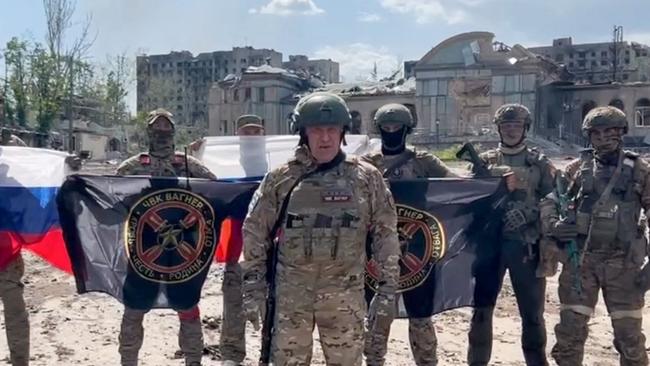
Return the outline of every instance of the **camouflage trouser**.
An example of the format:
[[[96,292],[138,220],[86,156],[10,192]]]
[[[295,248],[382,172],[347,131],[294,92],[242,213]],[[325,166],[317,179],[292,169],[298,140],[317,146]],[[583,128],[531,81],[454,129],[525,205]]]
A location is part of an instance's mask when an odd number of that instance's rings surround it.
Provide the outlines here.
[[[138,354],[143,342],[144,332],[142,324],[144,316],[148,311],[133,309],[125,307],[120,330],[119,341],[119,352],[121,356],[121,366],[137,366],[138,362]],[[188,310],[184,311],[177,310],[180,322],[180,328],[178,336],[179,345],[185,356],[186,365],[191,366],[200,365],[203,351],[203,340],[202,329],[198,305]]]
[[[349,288],[345,279],[335,278],[339,284],[324,287],[316,290],[313,285],[308,285],[301,279],[295,279],[278,273],[276,296],[275,329],[272,339],[272,360],[274,366],[299,366],[311,364],[314,326],[318,326],[321,345],[327,365],[346,366],[362,366],[363,327],[366,305],[361,286],[358,275],[353,289]]]
[[[7,340],[10,353],[11,366],[21,366],[28,365],[29,361],[30,331],[29,326],[28,315],[23,295],[23,286],[21,279],[24,273],[24,264],[21,256],[19,256],[4,269],[0,273],[0,295],[4,308],[4,316]]]
[[[241,266],[237,263],[230,263],[225,266],[224,278],[222,283],[223,303],[223,322],[221,332],[220,349],[223,360],[229,360],[241,363],[244,359],[246,354],[245,341],[245,327],[246,325],[243,313],[242,286],[242,271]]]
[[[486,366],[490,360],[492,347],[492,333],[493,305],[502,285],[506,269],[508,269],[522,322],[522,330],[521,341],[525,361],[528,366],[548,366],[545,352],[546,340],[546,332],[543,314],[544,310],[546,280],[536,276],[537,260],[529,258],[528,247],[520,241],[504,241],[501,248],[500,263],[498,268],[486,268],[484,272],[476,274],[477,278],[477,287],[482,286],[486,288],[476,290],[487,292],[482,294],[488,301],[484,303],[478,303],[473,314],[469,335],[468,365],[473,366]],[[535,247],[534,254],[538,251]]]
[[[578,294],[574,287],[574,268],[569,265],[563,266],[559,281],[559,296],[561,304],[560,323],[554,327],[557,341],[552,350],[552,355],[559,366],[582,365],[585,344],[588,334],[588,322],[593,313],[598,300],[598,292],[602,289],[605,303],[610,316],[614,332],[614,345],[620,356],[620,366],[648,366],[648,357],[645,350],[645,337],[642,331],[642,312],[644,305],[644,292],[635,286],[635,277],[640,272],[639,266],[627,262],[623,254],[615,255],[596,255],[588,252],[585,256],[580,275],[582,292]]]
[[[433,366],[437,365],[437,357],[436,353],[437,343],[437,339],[432,318],[429,317],[425,318],[409,318],[409,340],[416,366]],[[379,366],[384,365],[390,329],[386,329],[382,331],[375,330],[371,331],[371,324],[368,323],[368,318],[373,318],[369,315],[366,319],[366,327],[364,351],[367,366]]]

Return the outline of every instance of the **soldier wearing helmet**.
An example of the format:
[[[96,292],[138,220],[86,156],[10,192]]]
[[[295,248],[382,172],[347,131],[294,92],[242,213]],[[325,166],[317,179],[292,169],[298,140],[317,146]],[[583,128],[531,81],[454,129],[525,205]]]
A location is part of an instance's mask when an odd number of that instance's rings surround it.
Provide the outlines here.
[[[449,177],[455,176],[446,165],[435,156],[427,152],[416,152],[406,146],[406,138],[412,131],[416,124],[409,109],[401,104],[390,103],[383,106],[377,110],[374,119],[374,125],[380,134],[382,143],[381,151],[369,153],[361,158],[374,165],[382,172],[384,177],[390,179],[403,179]],[[409,338],[416,365],[421,366],[437,365],[436,347],[437,343],[434,325],[431,317],[409,319]],[[370,366],[384,365],[390,328],[390,324],[376,324],[376,314],[369,313],[366,323],[365,349],[366,363]]]
[[[393,303],[397,285],[399,248],[396,227],[396,212],[392,196],[378,169],[342,152],[341,146],[351,121],[346,103],[338,96],[328,93],[313,93],[302,98],[295,108],[290,129],[301,137],[293,159],[286,164],[267,173],[252,200],[243,227],[244,253],[244,307],[248,321],[258,324],[270,283],[266,282],[269,249],[277,254],[277,265],[271,267],[275,277],[273,294],[276,301],[271,358],[275,366],[309,365],[311,361],[314,326],[318,326],[321,344],[328,365],[362,365],[363,323],[366,306],[364,295],[364,270],[366,262],[366,237],[372,237],[372,254],[379,265],[383,283],[370,307],[382,305],[390,311],[380,315],[392,320]],[[275,244],[268,242],[271,236]]]
[[[622,149],[622,138],[628,128],[627,118],[621,110],[610,106],[593,108],[584,118],[582,129],[593,148],[582,151],[580,157],[568,165],[565,173],[569,189],[568,194],[574,206],[569,215],[561,218],[555,204],[557,197],[552,195],[542,202],[542,226],[545,234],[556,240],[562,249],[570,242],[575,243],[576,253],[568,253],[562,257],[564,265],[559,279],[560,321],[555,327],[556,341],[551,354],[559,366],[578,365],[583,363],[584,347],[588,334],[588,323],[594,311],[601,290],[612,323],[615,348],[619,354],[621,365],[648,365],[642,322],[646,286],[641,269],[647,254],[646,223],[641,214],[642,210],[647,217],[650,206],[650,166],[636,154]],[[569,255],[575,255],[578,261],[572,265],[568,259]]]
[[[541,268],[540,253],[540,232],[538,228],[539,212],[539,201],[553,190],[555,168],[548,159],[536,150],[528,147],[526,143],[526,133],[531,125],[530,111],[522,104],[506,104],[497,109],[494,119],[501,140],[498,148],[484,152],[480,156],[492,174],[500,176],[505,170],[514,174],[514,182],[503,220],[498,268],[477,267],[476,272],[478,296],[471,323],[469,337],[468,364],[474,366],[487,365],[490,359],[492,344],[492,321],[494,307],[507,269],[509,274],[517,300],[522,323],[522,348],[525,361],[528,366],[548,365],[545,354],[546,334],[544,319],[545,286],[546,282],[544,276],[548,274]]]
[[[141,153],[126,160],[117,168],[116,175],[138,175],[199,178],[216,179],[214,175],[196,158],[175,152],[174,147],[175,124],[171,113],[163,109],[157,109],[149,113],[147,125],[147,134],[149,142],[149,152]],[[198,304],[190,309],[176,309],[180,320],[179,345],[185,357],[186,366],[200,366],[203,348],[203,338]],[[125,307],[119,337],[119,349],[122,366],[136,366],[138,362],[138,354],[143,342],[144,331],[142,327],[143,318],[147,311]]]

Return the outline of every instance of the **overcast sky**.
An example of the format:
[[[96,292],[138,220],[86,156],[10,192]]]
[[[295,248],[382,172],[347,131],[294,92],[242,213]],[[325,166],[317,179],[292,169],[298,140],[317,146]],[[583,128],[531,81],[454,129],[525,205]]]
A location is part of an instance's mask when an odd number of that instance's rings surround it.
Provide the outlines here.
[[[88,13],[93,15],[92,31],[97,35],[91,54],[93,61],[102,62],[110,54],[126,52],[132,55],[139,53],[166,53],[172,50],[188,50],[194,53],[230,49],[234,46],[248,45],[259,48],[272,48],[282,53],[286,60],[290,54],[305,54],[311,57],[330,58],[340,63],[342,77],[348,81],[367,76],[377,61],[379,75],[387,75],[403,60],[418,59],[441,41],[455,34],[471,31],[487,31],[495,33],[496,39],[510,45],[518,43],[527,46],[551,44],[553,38],[572,36],[574,43],[610,41],[614,24],[624,26],[624,40],[650,43],[650,23],[645,15],[650,14],[650,0],[620,0],[616,1],[594,0],[77,0],[76,22],[81,22]],[[42,0],[0,0],[0,49],[14,35],[42,41],[46,32]]]

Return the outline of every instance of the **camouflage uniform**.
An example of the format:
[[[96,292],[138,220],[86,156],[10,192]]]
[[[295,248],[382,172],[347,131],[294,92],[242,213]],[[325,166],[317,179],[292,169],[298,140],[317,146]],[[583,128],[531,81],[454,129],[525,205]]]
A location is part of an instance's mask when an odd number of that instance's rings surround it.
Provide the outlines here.
[[[468,364],[472,366],[487,365],[491,357],[492,343],[492,321],[495,302],[502,285],[506,269],[508,270],[522,321],[522,347],[526,364],[530,366],[548,365],[545,354],[546,334],[544,319],[545,285],[545,278],[537,276],[537,268],[539,264],[539,200],[552,191],[555,168],[545,156],[533,149],[528,148],[524,143],[525,133],[518,145],[513,147],[506,147],[503,143],[496,149],[485,152],[480,155],[493,176],[501,176],[505,170],[514,173],[516,180],[516,188],[511,194],[504,218],[501,243],[495,254],[499,256],[498,261],[486,261],[490,263],[498,263],[498,267],[477,265],[476,272],[476,306],[473,313],[469,335]],[[523,121],[526,126],[530,125],[529,111],[523,106],[508,104],[499,108],[495,115],[495,123]]]
[[[223,360],[232,361],[235,363],[241,363],[244,359],[246,355],[245,336],[245,329],[246,325],[243,311],[242,288],[242,271],[241,266],[237,261],[233,263],[226,263],[222,286],[223,300],[223,311],[222,316],[223,322],[221,327],[220,350]],[[248,127],[254,127],[259,129],[263,132],[264,127],[262,118],[256,115],[243,115],[236,119],[237,130],[239,135],[243,134],[242,130]],[[246,168],[251,163],[255,162],[242,160],[242,165]]]
[[[156,145],[152,141],[155,137],[150,135],[150,153],[141,153],[126,160],[118,167],[116,175],[124,175],[170,176],[216,179],[215,175],[210,172],[199,160],[187,155],[187,170],[186,166],[186,155],[179,153],[173,153],[173,131],[172,133],[172,154],[164,156],[155,156]],[[198,304],[190,309],[175,309],[178,313],[180,322],[179,339],[179,345],[185,356],[187,366],[195,366],[200,365],[203,351],[203,335]],[[148,311],[125,307],[119,337],[119,350],[121,357],[121,365],[126,366],[136,366],[138,362],[138,354],[143,342],[144,331],[142,324],[144,316]],[[171,123],[171,114],[163,110],[156,110],[150,114],[150,127],[160,115],[166,117]]]
[[[381,285],[370,306],[385,309],[392,307],[398,279],[398,240],[396,230],[396,212],[392,196],[377,169],[352,157],[346,157],[341,152],[329,169],[314,173],[301,180],[288,196],[289,191],[297,180],[318,167],[306,146],[300,146],[296,152],[295,159],[266,175],[253,199],[243,228],[244,238],[244,308],[250,313],[263,306],[266,290],[267,255],[270,245],[267,239],[278,217],[281,205],[287,199],[287,214],[280,228],[275,286],[276,311],[271,351],[273,365],[310,365],[312,353],[312,337],[314,326],[318,326],[321,344],[328,365],[355,366],[362,364],[363,322],[366,311],[364,295],[364,272],[366,261],[366,236],[372,234],[372,251],[381,271]],[[314,114],[323,116],[324,121],[314,117],[314,123],[349,124],[349,113],[342,99],[327,93],[317,93],[306,97],[307,101],[300,101],[296,109],[301,116],[301,123],[310,123],[309,108],[315,108]],[[382,312],[383,320],[392,321],[391,315]]]
[[[405,147],[405,133],[401,142],[402,152],[392,153],[387,151],[370,153],[362,157],[362,159],[378,168],[387,179],[406,179],[452,177],[456,175],[451,172],[447,166],[434,155],[424,152],[415,152]],[[431,317],[425,318],[409,318],[409,339],[416,366],[436,366],[438,361],[436,353],[437,339],[433,322]],[[366,333],[364,351],[367,366],[384,365],[386,356],[390,328],[381,329],[376,327],[372,328],[370,320],[374,317],[370,314],[366,320]],[[405,126],[402,128],[411,128],[415,125],[408,109],[402,105],[396,104],[387,104],[378,110],[375,117],[375,123],[379,129],[382,123],[392,123]]]
[[[588,321],[593,314],[601,288],[614,332],[614,345],[620,356],[620,365],[629,366],[649,365],[645,345],[645,337],[642,331],[642,315],[644,304],[644,289],[637,287],[636,280],[647,253],[646,224],[641,218],[641,208],[647,213],[650,206],[650,165],[634,153],[622,150],[620,147],[610,156],[614,159],[598,159],[591,150],[585,150],[578,159],[570,163],[566,169],[566,177],[569,182],[569,194],[574,197],[576,241],[578,250],[583,259],[578,269],[568,261],[568,254],[562,257],[563,266],[559,281],[559,296],[561,304],[560,321],[555,328],[557,343],[553,346],[552,355],[559,366],[582,365],[585,344],[588,334]],[[583,129],[589,134],[590,124],[613,124],[627,130],[627,122],[624,113],[612,107],[602,107],[592,110],[585,118]],[[551,195],[542,204],[542,221],[548,234],[559,238],[561,234],[556,234],[561,222],[554,202],[555,196]],[[580,292],[575,285],[577,277],[580,282]]]
[[[0,297],[3,303],[4,311],[6,333],[10,354],[10,361],[12,366],[26,366],[29,362],[30,333],[28,315],[23,295],[23,283],[20,281],[24,273],[24,264],[20,253],[17,258],[10,262],[6,268],[0,270]]]

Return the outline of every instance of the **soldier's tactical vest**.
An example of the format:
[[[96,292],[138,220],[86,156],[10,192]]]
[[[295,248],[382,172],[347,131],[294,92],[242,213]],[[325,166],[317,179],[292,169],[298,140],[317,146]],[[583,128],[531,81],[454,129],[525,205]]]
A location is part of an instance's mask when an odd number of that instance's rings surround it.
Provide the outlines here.
[[[580,187],[576,198],[577,208],[577,213],[576,217],[579,235],[583,243],[589,235],[588,251],[600,252],[605,251],[628,251],[632,245],[637,243],[643,247],[637,249],[645,251],[645,239],[642,235],[645,231],[645,224],[640,223],[641,207],[641,194],[643,187],[643,175],[639,168],[638,155],[625,151],[623,156],[621,173],[614,183],[608,199],[600,200],[602,194],[615,172],[617,166],[604,165],[599,162],[589,153],[583,153],[580,162]]]
[[[183,154],[176,153],[173,157],[166,159],[158,158],[142,152],[138,157],[139,166],[134,168],[135,171],[130,174],[139,174],[155,176],[160,176],[173,177],[178,176],[182,177],[186,175],[185,158]],[[193,177],[191,173],[189,177]]]
[[[541,198],[538,192],[542,179],[543,169],[549,169],[540,158],[540,153],[536,150],[527,148],[519,153],[511,155],[502,153],[500,149],[489,150],[482,155],[488,164],[488,169],[492,172],[497,172],[499,176],[503,174],[505,166],[516,176],[516,186],[515,190],[511,195],[510,207],[520,209],[528,215],[539,215],[539,208],[538,204]],[[541,228],[538,219],[528,225],[525,229],[520,232],[510,232],[504,231],[504,238],[509,239],[522,240],[528,243],[534,243],[539,239],[541,232]]]
[[[389,179],[406,179],[427,178],[426,173],[419,164],[417,164],[416,154],[412,151],[406,150],[400,154],[394,155],[382,155],[382,160],[383,169],[390,169],[385,176]],[[391,169],[396,163],[408,157],[406,161]]]
[[[407,148],[404,152],[396,155],[385,155],[379,152],[371,155],[365,159],[380,169],[386,178],[395,180],[404,179],[433,178],[444,177],[438,174],[434,176],[432,173],[436,171],[440,167],[431,166],[431,160],[426,159],[424,155],[417,153]]]
[[[279,258],[289,258],[292,264],[298,265],[311,263],[324,264],[336,262],[358,263],[360,258],[365,255],[365,243],[368,223],[367,219],[369,208],[367,198],[362,196],[359,187],[355,187],[354,174],[359,174],[349,170],[355,165],[347,160],[334,169],[308,177],[297,185],[290,196],[287,211],[287,217],[283,229],[283,244],[279,246]]]

